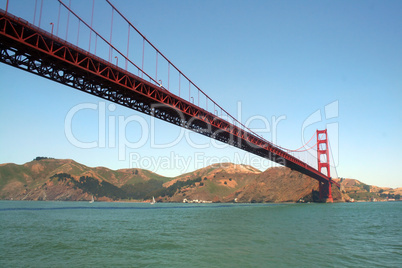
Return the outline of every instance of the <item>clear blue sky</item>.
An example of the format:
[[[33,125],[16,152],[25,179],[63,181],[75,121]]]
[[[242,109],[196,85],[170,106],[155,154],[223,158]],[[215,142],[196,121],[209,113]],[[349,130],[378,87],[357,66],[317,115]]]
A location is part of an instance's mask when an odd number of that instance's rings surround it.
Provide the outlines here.
[[[400,169],[402,145],[402,1],[167,1],[114,1],[114,5],[137,27],[179,68],[218,103],[234,115],[240,114],[243,123],[250,119],[252,128],[262,128],[269,123],[269,130],[257,132],[280,146],[293,149],[303,146],[302,141],[310,138],[316,129],[328,128],[337,171],[340,177],[354,178],[369,184],[381,186],[402,187],[402,177]],[[25,163],[38,156],[73,159],[88,166],[103,166],[113,169],[134,167],[150,169],[162,175],[173,176],[216,162],[232,162],[250,164],[264,171],[272,163],[210,140],[200,135],[184,131],[174,126],[120,106],[110,106],[109,102],[0,63],[0,112],[2,124],[0,135],[0,163]],[[111,9],[105,2],[96,0],[94,24],[105,37],[110,38]],[[9,11],[33,23],[34,17],[34,1],[10,0]],[[41,27],[50,32],[50,22],[57,22],[58,5],[55,0],[45,0]],[[113,39],[125,52],[127,41],[127,27],[115,15]],[[65,123],[72,109],[88,107],[79,111],[71,119],[71,130],[76,140],[87,143],[96,142],[95,148],[81,148],[67,137]],[[92,1],[72,0],[72,7],[90,21]],[[139,64],[137,54],[142,43],[131,42],[130,55]],[[71,17],[68,41],[75,43],[74,22]],[[66,21],[63,12],[58,35],[64,35],[62,23]],[[118,137],[124,137],[132,148],[118,146],[124,142]],[[321,113],[321,120],[312,120],[311,114]],[[34,24],[39,24],[39,0]],[[85,30],[80,31],[80,43],[85,39]],[[0,8],[5,9],[6,0],[0,0]],[[120,58],[119,65],[124,68],[124,60]]]

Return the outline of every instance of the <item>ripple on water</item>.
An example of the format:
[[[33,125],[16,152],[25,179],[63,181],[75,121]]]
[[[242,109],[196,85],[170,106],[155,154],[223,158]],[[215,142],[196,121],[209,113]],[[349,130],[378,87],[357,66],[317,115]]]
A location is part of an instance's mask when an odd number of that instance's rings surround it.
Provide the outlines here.
[[[312,266],[319,267],[324,263],[334,267],[398,267],[402,260],[401,228],[399,224],[402,219],[401,203],[333,204],[296,204],[210,205],[158,204],[152,207],[148,204],[100,203],[91,204],[76,202],[0,202],[0,267],[34,266],[39,263],[41,267],[100,266],[148,267],[192,267],[289,267]]]

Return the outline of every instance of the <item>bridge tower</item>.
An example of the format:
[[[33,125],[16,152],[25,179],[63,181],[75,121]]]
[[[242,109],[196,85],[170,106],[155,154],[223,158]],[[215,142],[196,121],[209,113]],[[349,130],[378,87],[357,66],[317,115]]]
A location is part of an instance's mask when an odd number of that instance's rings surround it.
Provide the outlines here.
[[[327,129],[323,130],[316,130],[317,138],[317,155],[318,167],[318,171],[324,174],[322,170],[324,167],[326,170],[326,174],[330,179],[330,181],[322,182],[321,180],[319,183],[319,188],[320,200],[328,202],[333,202],[331,184],[330,170],[329,155],[329,149],[328,142]]]

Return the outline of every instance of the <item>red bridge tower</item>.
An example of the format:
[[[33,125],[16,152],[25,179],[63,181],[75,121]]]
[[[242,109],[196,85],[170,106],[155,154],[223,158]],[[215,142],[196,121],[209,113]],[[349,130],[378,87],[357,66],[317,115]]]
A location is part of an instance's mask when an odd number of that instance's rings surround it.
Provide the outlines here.
[[[329,151],[328,142],[327,129],[323,130],[317,130],[317,153],[318,167],[318,171],[324,174],[322,170],[324,167],[326,170],[326,174],[329,178],[329,181],[319,181],[319,188],[320,200],[328,202],[333,202],[331,186],[330,166],[329,159]]]

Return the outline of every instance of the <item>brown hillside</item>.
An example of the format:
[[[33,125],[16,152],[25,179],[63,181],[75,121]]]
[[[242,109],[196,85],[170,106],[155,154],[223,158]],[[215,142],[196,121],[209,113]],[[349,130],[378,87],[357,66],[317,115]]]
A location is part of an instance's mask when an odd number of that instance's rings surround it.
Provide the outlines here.
[[[215,168],[211,171],[211,167],[199,170],[198,175],[202,175],[203,181],[199,184],[179,191],[171,198],[166,198],[165,201],[181,202],[183,199],[192,200],[201,200],[217,202],[296,202],[302,199],[309,201],[313,201],[313,191],[318,191],[318,182],[315,180],[296,171],[283,167],[270,168],[264,172],[252,172],[241,167],[240,169],[231,164],[228,169],[222,168]],[[332,187],[334,201],[343,201],[340,191],[335,185]],[[186,174],[186,176],[177,178],[176,180],[183,180],[193,178],[190,174]],[[244,172],[232,172],[234,168]],[[171,186],[171,182],[165,184]]]
[[[200,200],[218,202],[225,202],[225,198],[250,183],[254,178],[262,172],[250,166],[244,165],[238,165],[231,163],[223,163],[219,164],[215,164],[177,177],[175,179],[164,184],[166,188],[178,181],[183,181],[198,178],[202,178],[201,182],[192,187],[185,188],[179,191],[171,198],[165,198],[164,201],[173,202],[181,202],[185,199],[192,200]]]
[[[227,176],[234,175],[238,176],[240,173],[242,177],[243,176],[249,176],[247,175],[253,176],[261,173],[261,171],[251,166],[245,165],[239,165],[231,163],[218,163],[196,170],[192,172],[177,176],[177,177],[172,180],[165,183],[163,187],[168,187],[175,183],[176,181],[180,181],[197,178],[198,177],[210,179],[213,179],[217,177],[222,177],[225,173]]]
[[[107,168],[101,167],[91,168],[76,162],[70,159],[42,159],[33,161],[20,165],[12,164],[12,163],[0,165],[0,199],[29,200],[90,200],[92,195],[74,187],[72,183],[62,181],[52,178],[55,174],[65,173],[71,175],[74,180],[78,181],[80,177],[85,176],[92,177],[101,183],[103,181],[110,183],[118,187],[128,184],[132,185],[153,179],[159,180],[164,182],[170,179],[151,172],[146,170],[134,169],[111,170]]]
[[[90,200],[92,195],[107,200],[123,198],[141,200],[142,196],[146,199],[154,195],[159,201],[168,202],[181,202],[185,199],[190,200],[201,200],[219,202],[296,202],[300,200],[311,201],[318,197],[318,181],[284,167],[275,167],[262,172],[250,166],[227,163],[216,164],[173,178],[167,178],[146,170],[138,169],[129,169],[113,170],[103,167],[92,168],[68,159],[63,160],[53,159],[41,159],[29,162],[23,165],[5,164],[0,164],[0,199],[35,200]],[[334,201],[340,201],[345,199],[366,200],[399,198],[402,188],[394,189],[367,185],[359,181],[351,179],[339,179],[343,196],[336,186],[332,187]],[[67,173],[67,177],[60,176]]]
[[[244,202],[296,202],[302,199],[311,199],[312,191],[318,191],[318,182],[314,179],[285,167],[275,167],[267,170],[258,176],[252,184],[248,185],[236,193],[237,201]],[[343,201],[340,193],[336,186],[332,188],[334,201]]]
[[[348,197],[346,201],[359,201],[357,200],[364,201],[385,201],[389,199],[389,198],[394,199],[398,199],[398,195],[402,195],[402,188],[397,188],[393,189],[388,187],[380,187],[366,184],[358,180],[354,179],[346,178],[336,180],[341,184],[341,190],[344,195]]]

